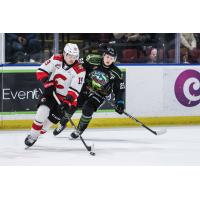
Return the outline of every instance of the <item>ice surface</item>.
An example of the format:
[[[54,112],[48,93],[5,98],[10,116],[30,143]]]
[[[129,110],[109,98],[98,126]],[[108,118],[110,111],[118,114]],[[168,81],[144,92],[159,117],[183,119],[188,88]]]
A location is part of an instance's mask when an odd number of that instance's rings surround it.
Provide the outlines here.
[[[24,139],[29,131],[0,131],[0,166],[9,165],[32,165],[43,165],[47,166],[68,165],[149,165],[153,166],[162,165],[173,165],[183,166],[200,165],[200,126],[191,126],[185,127],[181,127],[168,127],[166,134],[158,136],[153,135],[152,133],[143,128],[124,128],[102,129],[87,129],[83,136],[83,137],[88,145],[94,144],[96,156],[90,156],[80,140],[69,140],[68,137],[72,130],[73,129],[67,129],[56,137],[54,137],[51,130],[46,134],[41,136],[33,146],[27,150],[24,149]],[[152,129],[159,130],[160,128],[153,127]]]

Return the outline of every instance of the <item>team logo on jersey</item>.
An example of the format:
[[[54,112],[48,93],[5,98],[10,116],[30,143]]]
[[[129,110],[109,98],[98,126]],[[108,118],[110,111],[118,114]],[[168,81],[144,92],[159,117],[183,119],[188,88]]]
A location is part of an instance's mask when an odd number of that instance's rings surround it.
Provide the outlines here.
[[[60,68],[61,66],[61,64],[56,64],[55,66],[56,68]]]
[[[91,80],[92,80],[101,85],[101,86],[105,86],[109,81],[109,79],[108,75],[101,71],[100,71],[94,70],[96,71],[91,72],[89,76],[90,76]]]

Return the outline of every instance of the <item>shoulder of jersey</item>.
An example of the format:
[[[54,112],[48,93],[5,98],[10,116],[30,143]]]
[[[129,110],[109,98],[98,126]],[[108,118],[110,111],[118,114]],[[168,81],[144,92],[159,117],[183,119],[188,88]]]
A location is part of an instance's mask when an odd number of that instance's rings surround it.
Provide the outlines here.
[[[84,67],[79,63],[76,63],[73,67],[74,71],[78,74],[82,72],[85,72],[86,71]]]
[[[122,72],[116,65],[112,65],[111,70],[112,71],[121,79],[122,77]]]
[[[111,69],[112,69],[117,72],[120,73],[121,73],[121,70],[114,64],[111,65]]]
[[[57,54],[53,56],[53,60],[57,61],[61,61],[62,63],[63,59],[63,55],[61,54]]]

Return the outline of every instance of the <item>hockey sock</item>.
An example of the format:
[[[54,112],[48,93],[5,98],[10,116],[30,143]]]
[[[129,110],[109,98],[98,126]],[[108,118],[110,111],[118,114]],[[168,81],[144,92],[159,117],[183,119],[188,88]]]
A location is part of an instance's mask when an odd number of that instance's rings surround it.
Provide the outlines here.
[[[32,138],[37,139],[39,137],[40,131],[41,131],[43,126],[42,123],[35,120],[32,125],[31,131],[30,132],[30,136],[31,134]]]
[[[37,139],[39,135],[41,130],[42,130],[43,124],[47,118],[49,114],[50,109],[46,106],[45,105],[41,105],[38,109],[36,114],[34,122],[33,122],[30,134],[31,136]]]
[[[41,129],[40,134],[45,134],[53,124],[53,123],[48,119],[47,118],[43,124],[42,131]]]
[[[92,116],[87,116],[82,114],[82,115],[79,122],[78,127],[78,129],[82,132],[87,128],[92,118]]]

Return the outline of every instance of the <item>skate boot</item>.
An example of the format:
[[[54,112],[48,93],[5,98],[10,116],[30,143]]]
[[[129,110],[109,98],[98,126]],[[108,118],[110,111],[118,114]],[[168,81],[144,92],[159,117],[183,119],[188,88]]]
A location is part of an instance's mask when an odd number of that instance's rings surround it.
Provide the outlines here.
[[[53,135],[56,136],[62,132],[66,127],[66,125],[59,124],[59,125],[55,130],[54,128]]]
[[[83,133],[79,130],[76,130],[74,131],[73,131],[70,135],[69,139],[74,140],[72,139],[76,139]]]
[[[30,135],[28,135],[25,139],[25,145],[28,147],[30,147],[37,141],[38,137],[34,137]]]

